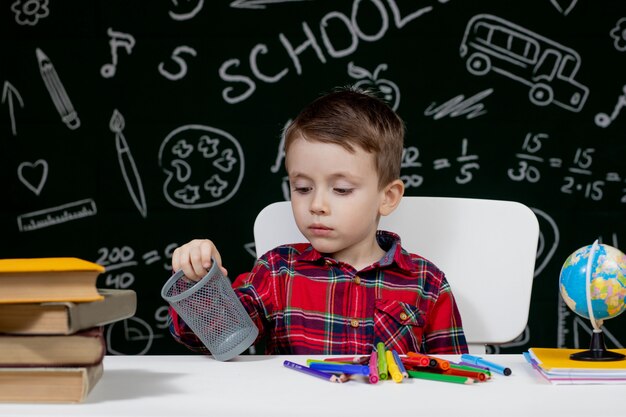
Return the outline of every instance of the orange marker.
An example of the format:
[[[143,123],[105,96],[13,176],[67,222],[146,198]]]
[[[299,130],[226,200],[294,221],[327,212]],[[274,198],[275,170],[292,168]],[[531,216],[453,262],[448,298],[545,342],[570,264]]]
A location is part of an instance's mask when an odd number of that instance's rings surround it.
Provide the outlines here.
[[[450,368],[450,364],[449,361],[432,356],[414,352],[409,352],[408,351],[407,356],[415,358],[421,358],[425,357],[430,359],[429,366],[432,366],[430,367],[436,366],[445,371],[446,370]],[[433,366],[433,360],[435,361]]]

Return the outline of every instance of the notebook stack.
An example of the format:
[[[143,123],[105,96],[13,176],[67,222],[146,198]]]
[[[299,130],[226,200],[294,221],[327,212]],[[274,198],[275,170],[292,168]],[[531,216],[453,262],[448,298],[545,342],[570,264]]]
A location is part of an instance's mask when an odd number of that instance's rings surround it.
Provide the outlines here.
[[[531,348],[523,354],[526,359],[543,378],[552,384],[558,385],[563,384],[626,384],[626,360],[614,361],[582,361],[570,359],[570,355],[585,349],[580,349],[535,348]],[[619,353],[626,354],[626,349],[615,349],[614,351]]]
[[[97,289],[96,278],[105,270],[101,265],[76,258],[25,258],[21,259],[0,259],[0,402],[19,402],[70,403],[83,401],[103,375],[103,358],[106,352],[104,325],[133,316],[136,310],[136,295],[134,291],[125,289]]]

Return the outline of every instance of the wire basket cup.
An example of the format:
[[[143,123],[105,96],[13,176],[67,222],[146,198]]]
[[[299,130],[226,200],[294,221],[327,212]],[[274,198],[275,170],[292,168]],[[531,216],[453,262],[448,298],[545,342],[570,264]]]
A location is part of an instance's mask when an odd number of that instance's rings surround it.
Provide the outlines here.
[[[226,361],[240,354],[252,345],[258,335],[258,329],[236,295],[229,280],[225,277],[213,258],[211,268],[203,278],[196,282],[187,279],[181,270],[172,275],[162,288],[161,295],[174,309],[193,331],[217,360]]]

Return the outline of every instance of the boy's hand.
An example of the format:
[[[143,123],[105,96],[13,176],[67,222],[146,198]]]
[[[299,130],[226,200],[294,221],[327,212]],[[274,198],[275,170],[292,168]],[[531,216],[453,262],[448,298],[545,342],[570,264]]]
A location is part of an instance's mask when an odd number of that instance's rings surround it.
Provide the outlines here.
[[[195,239],[175,249],[172,256],[172,265],[174,272],[182,269],[186,277],[194,281],[197,281],[204,277],[211,266],[211,257],[215,259],[223,274],[227,277],[227,271],[222,265],[221,257],[212,241],[207,239]]]

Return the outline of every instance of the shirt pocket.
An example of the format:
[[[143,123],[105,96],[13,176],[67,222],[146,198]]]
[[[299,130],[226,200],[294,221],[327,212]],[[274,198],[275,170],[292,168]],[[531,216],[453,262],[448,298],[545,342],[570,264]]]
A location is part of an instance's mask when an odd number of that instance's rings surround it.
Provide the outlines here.
[[[374,347],[378,342],[383,342],[387,349],[394,349],[400,354],[404,354],[409,351],[417,352],[421,351],[423,329],[425,321],[423,314],[419,308],[413,305],[398,300],[382,299],[375,300],[374,317]]]

